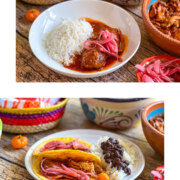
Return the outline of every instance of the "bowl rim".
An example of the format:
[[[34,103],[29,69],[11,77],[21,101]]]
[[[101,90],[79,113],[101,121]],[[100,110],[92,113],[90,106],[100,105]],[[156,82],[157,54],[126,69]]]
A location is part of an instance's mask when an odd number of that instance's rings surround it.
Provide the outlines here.
[[[149,3],[151,0],[143,0],[142,7],[142,14],[143,16],[150,26],[150,28],[154,31],[160,35],[158,36],[161,36],[163,38],[167,39],[167,40],[172,42],[178,45],[180,45],[180,41],[175,39],[171,37],[169,37],[157,29],[151,22],[147,14],[148,14],[147,11],[147,7]]]
[[[157,134],[161,136],[162,137],[164,137],[164,134],[163,134],[156,129],[148,122],[146,114],[147,110],[155,105],[160,104],[162,104],[164,108],[164,101],[155,101],[157,102],[153,102],[146,106],[142,111],[141,115],[141,119],[146,125],[147,127],[148,125],[148,129],[149,128]]]
[[[121,98],[93,98],[93,99],[107,102],[116,103],[126,103],[137,102],[149,99],[150,98],[123,98],[125,99]]]

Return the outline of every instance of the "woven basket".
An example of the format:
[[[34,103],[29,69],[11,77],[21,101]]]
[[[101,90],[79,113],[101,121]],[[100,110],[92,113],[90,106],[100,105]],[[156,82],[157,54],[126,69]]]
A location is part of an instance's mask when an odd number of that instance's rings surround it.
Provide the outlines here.
[[[48,5],[58,3],[63,1],[65,0],[21,0],[27,3],[39,5]]]
[[[57,104],[47,108],[30,108],[18,109],[14,109],[0,108],[0,118],[2,119],[3,125],[3,131],[11,133],[31,133],[38,132],[50,129],[56,126],[59,122],[64,113],[64,111],[68,100],[67,98]]]

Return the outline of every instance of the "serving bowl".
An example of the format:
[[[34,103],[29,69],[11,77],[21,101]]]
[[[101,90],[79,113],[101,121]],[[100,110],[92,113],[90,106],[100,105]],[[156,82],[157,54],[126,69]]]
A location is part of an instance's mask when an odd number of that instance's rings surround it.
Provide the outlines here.
[[[143,0],[142,7],[142,15],[144,24],[147,31],[149,35],[152,39],[158,46],[166,51],[176,55],[180,56],[180,41],[167,36],[156,28],[151,22],[148,15],[150,6],[158,0]]]
[[[60,121],[64,113],[68,99],[69,98],[64,98],[59,100],[56,104],[49,107],[33,108],[24,108],[20,109],[14,108],[0,108],[0,118],[2,119],[3,125],[3,131],[11,133],[32,133],[44,131],[52,128],[56,126]]]
[[[64,75],[72,77],[81,78],[88,78],[101,76],[112,72],[118,69],[128,62],[134,55],[139,47],[141,37],[139,28],[135,20],[130,14],[120,7],[108,2],[96,0],[75,0],[71,1],[68,1],[60,3],[51,7],[39,15],[32,25],[29,35],[29,40],[30,46],[32,50],[35,55],[39,60],[41,62],[48,67],[53,70]],[[43,46],[43,39],[44,35],[62,22],[63,18],[79,19],[81,17],[87,17],[96,20],[100,21],[112,27],[119,28],[121,29],[122,33],[128,37],[128,42],[127,49],[122,56],[123,62],[117,62],[110,67],[106,69],[99,71],[88,73],[75,71],[64,67],[63,65],[50,58],[47,53]]]
[[[154,128],[149,122],[149,120],[153,117],[158,115],[164,113],[164,102],[162,101],[158,101],[160,102],[154,102],[146,106],[143,110],[141,116],[142,122],[142,126],[144,134],[148,142],[153,149],[157,152],[163,156],[164,156],[164,134],[163,134]]]
[[[139,98],[123,99],[103,98],[81,98],[81,104],[84,112],[87,118],[92,122],[98,125],[99,126],[112,129],[118,129],[122,130],[127,129],[131,127],[139,120],[140,120],[140,115],[141,109],[151,102],[155,100],[154,99],[146,98]]]

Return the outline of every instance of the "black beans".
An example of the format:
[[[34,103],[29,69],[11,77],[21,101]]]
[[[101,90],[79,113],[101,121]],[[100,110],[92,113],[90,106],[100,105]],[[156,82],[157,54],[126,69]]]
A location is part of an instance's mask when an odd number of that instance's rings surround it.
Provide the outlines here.
[[[123,159],[123,155],[124,151],[123,147],[120,145],[118,140],[111,138],[110,138],[106,141],[101,143],[101,148],[103,151],[104,158],[106,163],[111,164],[111,168],[117,168],[117,170],[120,170],[122,167],[122,169],[125,173],[129,175],[131,174],[131,170],[132,169],[128,168],[128,165],[130,164],[129,161],[125,160],[126,161],[121,160]]]

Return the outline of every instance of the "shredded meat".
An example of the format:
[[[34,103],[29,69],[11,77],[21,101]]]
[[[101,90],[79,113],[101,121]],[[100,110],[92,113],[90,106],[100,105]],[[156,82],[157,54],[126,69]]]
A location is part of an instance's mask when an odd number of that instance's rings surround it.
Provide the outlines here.
[[[80,170],[85,171],[83,172],[94,173],[95,172],[94,167],[94,166],[93,162],[88,162],[80,161],[78,162],[73,160],[69,160],[68,165],[70,167]]]
[[[169,0],[166,2],[162,1],[158,1],[153,4],[150,8],[149,15],[151,21],[158,30],[169,36],[170,36],[175,39],[180,40],[180,0]]]

